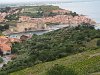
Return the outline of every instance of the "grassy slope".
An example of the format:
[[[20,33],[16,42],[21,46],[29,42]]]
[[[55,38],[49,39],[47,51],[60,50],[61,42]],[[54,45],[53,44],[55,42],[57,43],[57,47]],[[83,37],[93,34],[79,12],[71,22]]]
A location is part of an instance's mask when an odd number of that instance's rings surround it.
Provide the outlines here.
[[[74,55],[69,56],[61,59],[58,59],[54,61],[43,63],[39,64],[29,68],[16,72],[15,72],[9,75],[46,75],[47,70],[51,68],[54,64],[59,64],[63,65],[67,67],[71,67],[71,68],[75,69],[75,71],[79,72],[79,75],[100,75],[99,71],[100,73],[100,47],[98,50],[88,51]],[[94,50],[97,46],[97,44],[96,46],[98,38],[96,38],[92,40],[91,41],[86,43],[86,47],[87,45],[91,50],[92,46]],[[58,31],[60,32],[55,32],[55,34],[58,33],[58,34],[62,32],[63,32],[65,31]],[[62,35],[62,37],[64,37],[63,35],[65,35],[68,33],[63,33]]]
[[[35,13],[39,10],[40,10],[41,7],[41,10],[47,11],[50,10],[54,10],[61,9],[57,6],[27,6],[25,7],[24,8],[24,12],[28,12]]]
[[[97,42],[100,38],[96,38],[90,41],[91,42],[86,43],[86,46],[89,48],[96,48],[97,46]]]
[[[47,70],[53,66],[55,64],[59,64],[63,65],[67,67],[73,67],[73,69],[76,69],[74,70],[79,72],[79,75],[83,75],[81,73],[89,72],[90,74],[88,75],[100,75],[99,71],[100,73],[100,49],[97,50],[89,51],[81,53],[74,55],[73,55],[63,58],[53,61],[39,64],[33,67],[28,68],[17,72],[15,72],[9,75],[47,75],[45,74]]]

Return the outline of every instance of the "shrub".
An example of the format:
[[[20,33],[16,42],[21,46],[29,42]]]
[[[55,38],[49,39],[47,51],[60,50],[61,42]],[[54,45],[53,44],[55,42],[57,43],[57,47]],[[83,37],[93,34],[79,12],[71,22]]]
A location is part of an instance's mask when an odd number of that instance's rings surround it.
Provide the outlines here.
[[[0,56],[0,63],[4,62],[3,61],[3,60]]]
[[[97,46],[100,46],[100,40],[97,41]]]
[[[49,71],[48,69],[47,75],[77,75],[77,74],[74,70],[70,68],[66,68],[65,66],[60,65],[57,65],[53,66]]]

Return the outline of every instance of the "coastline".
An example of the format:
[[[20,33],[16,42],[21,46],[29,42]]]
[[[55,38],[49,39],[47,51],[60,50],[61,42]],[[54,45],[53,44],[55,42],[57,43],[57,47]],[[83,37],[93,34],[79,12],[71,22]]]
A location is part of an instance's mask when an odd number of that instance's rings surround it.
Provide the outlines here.
[[[44,30],[38,30],[32,31],[20,32],[15,33],[7,34],[7,36],[12,37],[18,37],[18,38],[23,35],[29,35],[27,36],[35,34],[40,35],[44,34],[45,33],[46,33],[57,30],[62,28],[70,26],[69,25],[70,24],[64,25],[66,24],[62,25],[51,25],[51,28]],[[100,23],[95,23],[97,24],[94,24],[95,29],[100,29]],[[72,25],[71,26],[78,26],[74,24]]]
[[[44,30],[39,30],[33,31],[21,32],[8,34],[5,36],[14,37],[18,37],[18,38],[23,35],[29,35],[27,36],[31,35],[36,34],[38,35],[42,35],[42,34],[50,32],[56,30],[66,27],[68,27],[70,25],[68,24],[65,25],[65,24],[62,25],[50,25],[48,29]]]
[[[64,9],[67,9],[72,10],[80,14],[82,14],[86,15],[94,20],[98,23],[100,23],[100,18],[99,20],[100,17],[99,12],[100,14],[100,10],[98,10],[100,6],[100,1],[98,0],[94,1],[84,2],[77,3],[79,2],[73,3],[75,2],[71,3],[67,3],[57,4],[52,4],[58,6]]]

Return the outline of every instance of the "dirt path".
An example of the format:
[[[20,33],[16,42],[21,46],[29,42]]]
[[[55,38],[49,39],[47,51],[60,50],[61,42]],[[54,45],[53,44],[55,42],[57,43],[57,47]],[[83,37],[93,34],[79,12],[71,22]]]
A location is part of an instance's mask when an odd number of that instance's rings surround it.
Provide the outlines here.
[[[11,57],[9,55],[5,55],[7,56],[2,57],[3,61],[4,62],[0,64],[0,68],[5,64],[7,64],[10,60],[11,62]]]

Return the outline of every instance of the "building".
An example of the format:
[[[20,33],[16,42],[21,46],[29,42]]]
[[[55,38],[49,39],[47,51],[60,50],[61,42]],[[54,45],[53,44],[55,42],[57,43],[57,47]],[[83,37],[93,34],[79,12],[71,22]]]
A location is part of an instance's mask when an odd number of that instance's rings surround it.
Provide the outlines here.
[[[22,23],[17,23],[16,28],[17,33],[18,32],[22,32],[27,31],[36,30],[37,28],[37,24],[32,22],[20,22]]]
[[[6,36],[0,36],[0,52],[3,52],[3,54],[11,54],[11,51],[12,43],[16,42],[20,42],[20,39],[14,38],[10,38]]]
[[[22,35],[20,38],[21,41],[27,41],[25,40],[29,39],[29,37],[25,35]]]
[[[6,18],[7,13],[3,12],[5,13],[1,13],[0,11],[0,22],[4,22],[5,20],[5,16]]]
[[[27,16],[20,16],[19,18],[19,22],[24,22],[32,20],[31,19],[31,17]]]
[[[8,42],[8,38],[5,36],[0,36],[0,44],[3,44]]]
[[[11,47],[9,45],[5,44],[0,44],[0,49],[3,53],[4,55],[7,54],[11,54]]]

